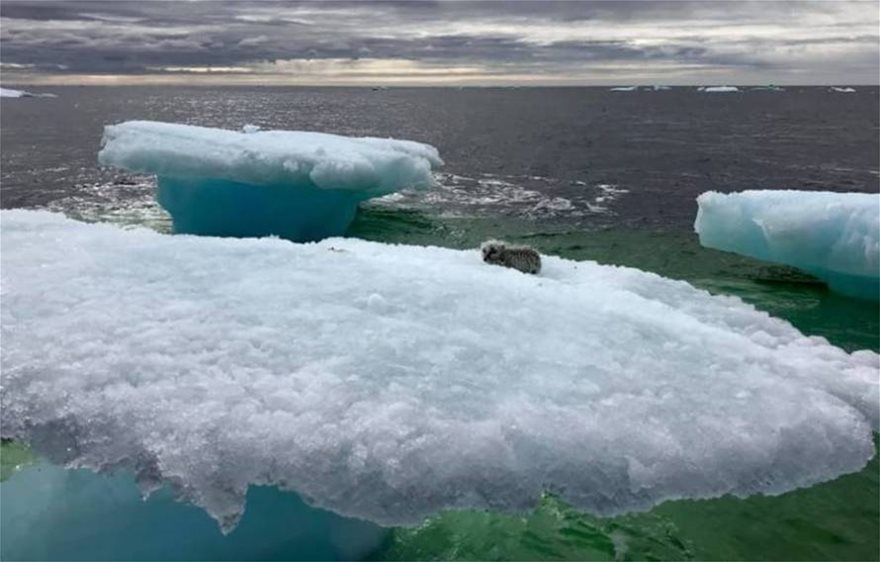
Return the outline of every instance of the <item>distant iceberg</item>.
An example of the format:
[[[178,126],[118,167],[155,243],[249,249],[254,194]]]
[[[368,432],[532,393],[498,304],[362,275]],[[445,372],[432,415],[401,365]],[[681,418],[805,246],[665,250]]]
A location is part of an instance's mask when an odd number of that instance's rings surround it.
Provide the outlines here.
[[[737,87],[733,86],[710,86],[706,87],[701,87],[697,89],[702,92],[711,93],[723,93],[738,92],[740,91]]]
[[[672,88],[671,86],[659,85],[654,85],[650,88],[654,91],[660,91],[671,90]]]
[[[407,188],[428,189],[433,185],[432,170],[443,163],[433,146],[410,141],[364,137],[358,138],[312,132],[264,131],[247,124],[242,132],[148,121],[131,121],[106,127],[98,159],[101,164],[158,176],[157,200],[171,215],[176,233],[246,237],[274,235],[296,241],[310,241],[343,234],[353,219],[359,202]]]
[[[629,92],[636,91],[638,90],[638,86],[627,86],[625,87],[614,87],[609,89],[609,91],[622,92]]]
[[[32,97],[36,97],[53,98],[58,97],[54,94],[48,93],[32,93],[27,91],[4,88],[0,88],[0,98],[11,98]]]
[[[833,92],[842,93],[854,93],[857,91],[853,88],[849,87],[835,87],[833,86],[829,88],[829,91]]]
[[[296,491],[313,505],[386,525],[419,524],[426,515],[449,509],[526,510],[549,490],[581,510],[606,515],[645,509],[668,499],[782,493],[862,469],[875,452],[871,432],[878,424],[878,354],[868,351],[848,353],[731,297],[713,296],[690,285],[634,269],[546,257],[538,277],[483,264],[478,252],[396,245],[337,238],[314,244],[291,244],[283,240],[182,237],[73,221],[48,212],[0,211],[0,283],[3,287],[0,416],[2,435],[30,443],[37,452],[70,467],[131,469],[146,492],[168,483],[180,497],[204,508],[228,531],[238,523],[248,486],[258,484]]]
[[[737,253],[764,260],[790,265],[812,274],[827,282],[832,289],[847,295],[877,300],[880,296],[880,195],[875,194],[793,191],[749,191],[727,194],[707,192],[697,198],[699,208],[694,228],[704,246]]]
[[[780,92],[785,91],[784,88],[772,84],[765,86],[757,86],[750,88],[753,91],[769,91]]]
[[[27,97],[32,95],[29,92],[18,90],[4,88],[0,88],[0,97],[8,97],[10,98]]]

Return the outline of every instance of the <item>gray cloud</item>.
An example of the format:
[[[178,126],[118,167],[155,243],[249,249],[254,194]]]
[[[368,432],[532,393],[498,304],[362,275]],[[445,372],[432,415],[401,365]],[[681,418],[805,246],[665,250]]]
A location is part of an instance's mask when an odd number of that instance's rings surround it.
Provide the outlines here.
[[[221,73],[274,74],[279,81],[280,61],[333,61],[333,72],[345,72],[341,60],[368,61],[381,81],[382,60],[405,68],[468,68],[468,76],[511,76],[511,80],[558,81],[561,75],[586,84],[625,76],[632,81],[665,76],[669,82],[804,82],[804,76],[815,82],[879,82],[880,48],[878,5],[873,1],[803,2],[687,2],[683,1],[595,2],[277,2],[215,1],[187,2],[27,1],[5,0],[0,5],[0,60],[6,69],[42,75],[167,74],[216,68]],[[309,65],[309,71],[320,80],[321,66]]]

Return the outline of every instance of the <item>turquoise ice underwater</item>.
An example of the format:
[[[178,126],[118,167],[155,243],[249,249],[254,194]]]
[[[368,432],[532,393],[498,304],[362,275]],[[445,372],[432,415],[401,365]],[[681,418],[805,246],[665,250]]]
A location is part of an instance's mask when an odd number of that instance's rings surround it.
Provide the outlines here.
[[[106,127],[98,159],[103,164],[158,176],[157,200],[172,216],[175,233],[226,236],[279,236],[298,242],[311,241],[344,234],[353,219],[359,203],[406,188],[413,190],[427,190],[433,183],[431,170],[443,164],[436,149],[421,143],[374,138],[353,138],[312,132],[260,131],[258,127],[246,126],[239,132],[155,122],[132,121]]]
[[[182,497],[204,508],[229,529],[237,522],[249,483],[293,488],[316,505],[383,523],[417,524],[423,516],[448,508],[529,509],[545,490],[555,491],[581,509],[606,514],[647,507],[668,498],[780,492],[859,470],[874,453],[870,430],[877,425],[877,354],[870,352],[847,353],[729,297],[713,297],[688,285],[635,270],[549,259],[546,275],[535,279],[482,265],[476,252],[393,246],[338,239],[304,247],[281,241],[175,237],[74,222],[45,213],[3,212],[4,427],[59,461],[92,468],[123,466],[136,471],[144,490],[168,481]],[[381,529],[324,513],[326,533],[360,536],[347,545],[369,545],[381,539]],[[167,494],[156,505],[191,518],[195,528],[210,520],[190,508],[168,504]],[[106,488],[136,500],[134,486],[117,476]],[[352,557],[330,538],[319,556]],[[54,480],[81,477],[47,468]],[[71,392],[83,397],[81,404],[64,404]],[[105,528],[111,522],[99,519],[84,529]],[[4,493],[4,536],[10,502]]]

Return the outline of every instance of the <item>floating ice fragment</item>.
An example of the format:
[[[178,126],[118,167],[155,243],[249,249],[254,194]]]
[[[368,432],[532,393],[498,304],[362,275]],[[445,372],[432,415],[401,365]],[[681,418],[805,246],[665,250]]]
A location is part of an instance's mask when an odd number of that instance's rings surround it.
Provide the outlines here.
[[[853,296],[876,300],[880,295],[880,194],[809,192],[792,190],[788,191],[748,191],[727,194],[708,192],[697,197],[699,208],[695,224],[701,245],[796,267],[826,281],[833,290]]]
[[[833,86],[829,88],[829,91],[839,93],[854,93],[857,91],[853,88],[849,87],[835,87]]]
[[[245,124],[242,128],[242,132],[245,133],[253,133],[257,132],[261,130],[261,127],[256,125],[250,124]]]
[[[147,121],[133,121],[105,127],[99,163],[158,176],[157,200],[172,216],[175,233],[245,237],[276,235],[296,241],[307,241],[343,234],[353,218],[359,202],[403,189],[428,189],[432,184],[432,168],[443,165],[435,147],[415,142],[390,139],[345,137],[314,132],[254,131],[241,132]]]
[[[0,88],[0,97],[9,97],[14,98],[31,96],[28,92],[24,91],[5,88]]]
[[[27,91],[10,89],[6,88],[0,88],[0,98],[9,98],[32,97],[54,98],[57,97],[55,94],[47,93],[32,93]]]
[[[758,86],[750,88],[753,91],[767,91],[780,92],[785,91],[784,88],[772,84],[765,86]]]
[[[133,469],[146,490],[166,481],[182,497],[204,508],[228,530],[238,521],[249,484],[271,485],[296,491],[314,505],[384,524],[413,524],[442,509],[528,509],[549,489],[582,510],[604,515],[646,508],[666,499],[783,492],[861,469],[874,453],[871,432],[878,419],[878,355],[868,350],[850,354],[732,298],[713,296],[690,285],[633,269],[545,257],[540,276],[484,265],[477,251],[387,245],[345,238],[304,245],[277,240],[183,237],[77,222],[44,212],[2,211],[2,340],[1,431],[70,466],[99,469],[117,465]]]
[[[698,88],[698,90],[707,93],[725,93],[738,92],[740,91],[737,87],[733,86],[712,86],[708,87],[704,87]]]
[[[635,86],[629,86],[625,87],[616,87],[610,88],[609,92],[610,91],[621,92],[626,92],[637,91],[639,87]]]

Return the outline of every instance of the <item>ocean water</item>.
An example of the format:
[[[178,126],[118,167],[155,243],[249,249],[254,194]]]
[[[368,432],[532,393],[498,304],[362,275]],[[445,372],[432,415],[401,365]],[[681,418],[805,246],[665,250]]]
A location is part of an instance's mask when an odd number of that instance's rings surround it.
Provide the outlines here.
[[[154,179],[96,166],[102,125],[130,119],[151,119],[239,129],[243,125],[413,139],[436,145],[446,163],[434,192],[400,193],[363,206],[348,235],[380,241],[472,248],[489,237],[531,244],[545,253],[635,267],[686,281],[715,293],[735,295],[813,335],[821,335],[845,349],[880,349],[880,311],[877,304],[839,296],[796,270],[701,248],[692,229],[697,195],[703,191],[784,188],[870,192],[879,190],[878,88],[859,88],[856,94],[833,94],[825,88],[787,88],[785,92],[754,91],[737,94],[702,94],[691,89],[619,93],[600,88],[518,89],[168,88],[50,88],[59,98],[4,100],[0,106],[0,199],[3,208],[48,208],[77,218],[170,230],[168,215],[153,200]],[[442,513],[411,529],[384,529],[310,508],[293,494],[254,488],[241,527],[224,538],[207,516],[160,493],[142,504],[129,477],[65,471],[29,456],[19,443],[3,444],[0,525],[8,540],[0,541],[1,558],[228,558],[518,559],[880,560],[880,487],[876,457],[862,472],[778,497],[667,502],[644,514],[602,519],[579,513],[549,495],[534,513],[515,515],[481,512]],[[75,523],[85,502],[97,521],[125,520],[97,539]],[[24,531],[11,547],[10,530],[23,524],[53,529],[40,542]],[[186,541],[156,521],[186,521]],[[345,536],[327,540],[329,529],[345,529]],[[41,512],[32,513],[38,492]]]

